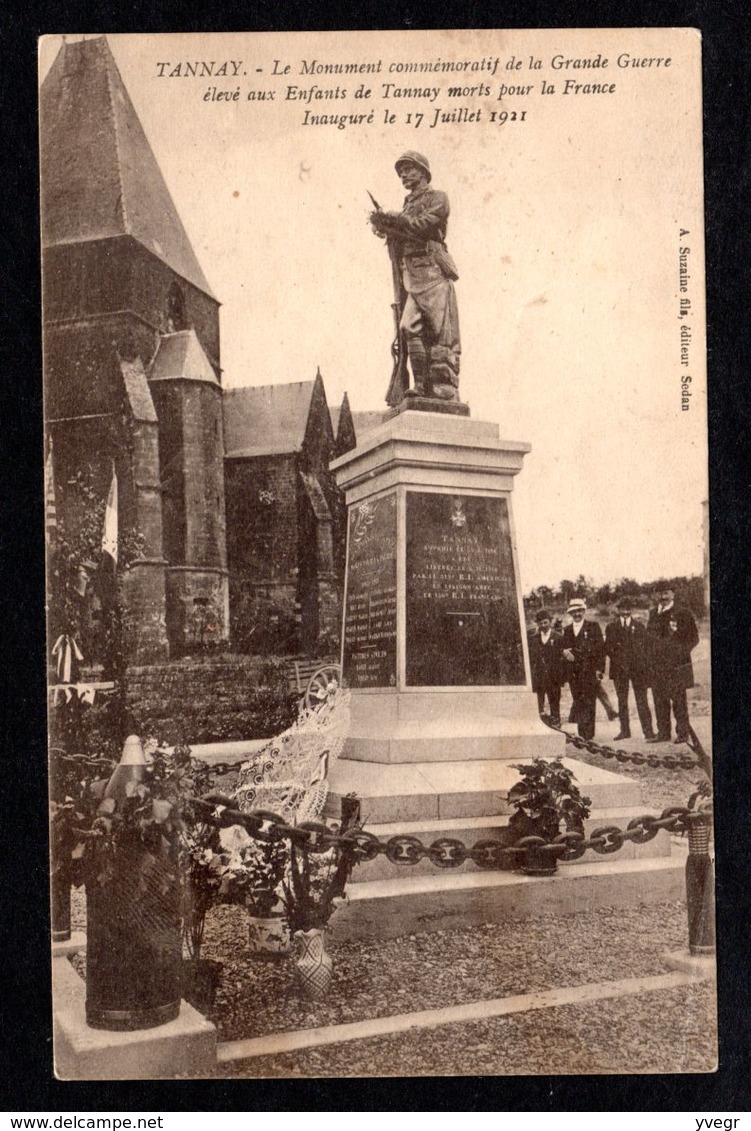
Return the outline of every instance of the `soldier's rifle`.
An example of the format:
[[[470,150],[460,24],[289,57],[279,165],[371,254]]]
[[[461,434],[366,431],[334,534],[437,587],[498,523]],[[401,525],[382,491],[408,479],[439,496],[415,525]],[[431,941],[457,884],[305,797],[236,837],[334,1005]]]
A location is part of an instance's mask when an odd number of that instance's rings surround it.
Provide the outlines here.
[[[386,232],[386,244],[391,264],[394,301],[391,305],[395,324],[395,336],[391,346],[391,353],[393,361],[392,375],[386,396],[386,403],[390,406],[396,406],[403,400],[409,383],[405,345],[400,323],[406,297],[402,283],[397,242],[395,237]],[[384,211],[370,192],[366,190],[377,214]]]

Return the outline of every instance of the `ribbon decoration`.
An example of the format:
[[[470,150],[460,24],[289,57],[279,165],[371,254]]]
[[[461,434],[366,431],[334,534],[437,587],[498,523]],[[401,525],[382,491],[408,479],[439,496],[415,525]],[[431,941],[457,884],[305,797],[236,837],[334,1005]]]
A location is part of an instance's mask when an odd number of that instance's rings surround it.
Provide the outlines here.
[[[73,672],[74,662],[78,666],[83,660],[83,655],[74,637],[67,634],[60,634],[52,649],[52,655],[56,660],[56,667],[58,678],[62,683],[70,683]]]
[[[49,688],[53,693],[53,706],[57,706],[63,700],[68,704],[75,694],[80,701],[93,705],[97,693],[106,693],[114,690],[115,686],[114,682],[97,682],[91,683],[81,682],[55,685]]]

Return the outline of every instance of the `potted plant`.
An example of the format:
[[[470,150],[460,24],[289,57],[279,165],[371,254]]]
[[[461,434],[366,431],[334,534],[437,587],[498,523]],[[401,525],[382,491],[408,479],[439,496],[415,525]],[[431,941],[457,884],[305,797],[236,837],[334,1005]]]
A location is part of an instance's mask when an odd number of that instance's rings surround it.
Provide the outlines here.
[[[332,960],[325,947],[325,930],[333,913],[344,901],[345,888],[355,862],[353,853],[337,843],[322,850],[309,844],[291,843],[288,866],[283,882],[281,898],[286,910],[290,930],[296,949],[295,963],[298,986],[303,996],[315,999],[323,998],[329,990],[333,972]],[[347,827],[343,821],[341,826],[337,824],[312,826],[320,833],[345,832]]]
[[[202,797],[213,784],[213,771],[205,762],[192,757],[190,746],[178,742],[173,748],[150,737],[143,746],[150,768],[149,773],[153,782],[169,783],[168,787],[174,796],[176,848],[179,875],[182,940],[182,996],[202,1013],[209,1012],[213,1006],[222,970],[221,962],[203,958],[201,953],[206,917],[219,895],[220,879],[216,864],[216,854],[219,848],[219,829],[199,817],[191,804],[191,797]]]
[[[557,867],[557,856],[548,850],[540,851],[541,847],[554,841],[561,831],[562,823],[566,832],[583,832],[584,821],[590,814],[591,799],[580,794],[573,772],[565,767],[560,758],[549,761],[537,757],[532,763],[514,765],[520,774],[520,780],[509,790],[508,799],[515,809],[510,819],[509,826],[513,845],[532,837],[522,860],[522,870],[528,875],[546,875],[554,873]]]
[[[114,763],[105,757],[89,758],[83,755],[68,755],[63,747],[51,746],[49,762],[50,805],[51,918],[52,941],[65,941],[71,936],[70,888],[83,882],[80,870],[80,860],[83,852],[80,831],[90,825],[95,816],[96,801],[91,791],[92,783],[102,775],[103,786],[111,773]]]
[[[278,956],[287,954],[290,949],[289,927],[280,904],[280,886],[287,864],[288,850],[286,841],[262,841],[252,838],[242,826],[236,825],[219,830],[219,851],[214,864],[219,883],[218,900],[246,907],[249,918],[249,942],[254,953],[265,956]]]

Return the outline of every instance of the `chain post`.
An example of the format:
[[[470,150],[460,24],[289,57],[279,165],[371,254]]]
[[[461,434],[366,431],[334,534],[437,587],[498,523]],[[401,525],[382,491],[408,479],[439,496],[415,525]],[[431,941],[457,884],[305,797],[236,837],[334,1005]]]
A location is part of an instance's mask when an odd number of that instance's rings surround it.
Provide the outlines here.
[[[710,827],[711,818],[708,813],[698,811],[687,820],[688,836],[688,854],[685,871],[689,945],[690,955],[711,955],[715,953],[715,921],[713,865],[709,853]]]

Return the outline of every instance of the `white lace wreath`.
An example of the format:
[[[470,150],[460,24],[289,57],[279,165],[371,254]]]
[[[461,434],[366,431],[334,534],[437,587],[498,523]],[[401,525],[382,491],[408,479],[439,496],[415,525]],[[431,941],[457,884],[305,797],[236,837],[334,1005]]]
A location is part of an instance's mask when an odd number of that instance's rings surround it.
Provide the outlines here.
[[[235,797],[239,809],[243,812],[263,810],[273,812],[291,824],[320,819],[328,792],[328,776],[331,765],[339,757],[349,730],[350,710],[350,692],[333,684],[327,689],[326,698],[317,706],[303,710],[294,724],[279,736],[272,739],[241,767]]]

